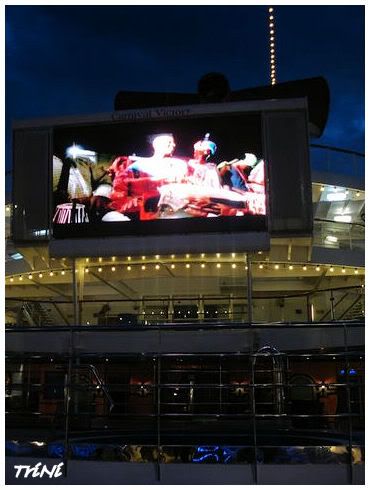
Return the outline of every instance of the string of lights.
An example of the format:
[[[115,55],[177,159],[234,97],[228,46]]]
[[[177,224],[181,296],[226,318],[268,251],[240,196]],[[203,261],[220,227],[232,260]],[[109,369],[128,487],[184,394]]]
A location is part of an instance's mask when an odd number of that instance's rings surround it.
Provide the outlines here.
[[[269,30],[270,50],[270,75],[271,85],[275,85],[277,80],[276,69],[276,46],[275,23],[274,8],[269,6],[268,11],[268,24]]]
[[[84,274],[95,273],[116,273],[129,272],[133,270],[150,271],[156,271],[179,268],[191,269],[195,270],[200,267],[201,269],[212,268],[227,270],[227,268],[248,270],[248,267],[242,262],[202,262],[192,263],[187,262],[169,263],[159,263],[148,262],[145,264],[136,263],[113,266],[107,265],[84,267]],[[301,273],[301,271],[314,272],[324,272],[337,273],[355,275],[364,275],[364,270],[360,268],[351,266],[336,266],[325,264],[308,264],[285,262],[271,262],[267,260],[263,262],[252,262],[252,267],[255,271],[259,270],[270,271],[293,271]],[[32,271],[32,273],[10,275],[6,277],[6,281],[12,283],[16,280],[21,282],[25,279],[33,281],[48,277],[63,276],[69,273],[73,273],[71,269]]]

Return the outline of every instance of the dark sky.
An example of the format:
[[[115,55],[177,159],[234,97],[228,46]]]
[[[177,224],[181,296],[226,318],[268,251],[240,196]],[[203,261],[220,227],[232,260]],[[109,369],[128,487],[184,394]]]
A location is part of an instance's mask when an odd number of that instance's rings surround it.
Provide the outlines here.
[[[223,72],[229,80],[232,90],[269,84],[267,6],[239,6],[39,6],[6,6],[6,167],[10,168],[10,125],[12,120],[33,117],[103,112],[113,111],[113,98],[120,89],[134,90],[195,92],[198,80],[204,74],[211,71]],[[282,6],[275,7],[277,71],[278,82],[320,76],[327,78],[331,92],[331,110],[326,130],[318,143],[364,151],[364,6]]]

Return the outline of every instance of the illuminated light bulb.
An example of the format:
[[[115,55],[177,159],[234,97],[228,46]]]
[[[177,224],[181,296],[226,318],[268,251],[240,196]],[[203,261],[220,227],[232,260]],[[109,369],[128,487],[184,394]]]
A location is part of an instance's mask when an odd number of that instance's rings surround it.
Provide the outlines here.
[[[342,273],[345,273],[346,271],[345,267],[344,269],[343,267],[341,270]]]
[[[216,266],[217,268],[221,268],[221,264],[219,263],[217,263]]]
[[[175,268],[175,264],[171,264],[171,269],[174,269]]]
[[[98,261],[99,259],[99,262],[102,262],[102,257],[99,257]]]
[[[23,277],[21,276],[19,276],[19,281],[23,281]]]
[[[305,271],[307,270],[307,266],[304,265],[303,268],[304,272]]]
[[[203,262],[201,265],[201,268],[205,268],[205,264]]]
[[[325,189],[325,187],[323,186],[322,187],[321,185],[320,190],[322,193]]]
[[[142,256],[142,260],[145,260],[146,258],[146,256]]]
[[[272,28],[270,31],[270,35],[273,35],[274,34],[274,30]]]
[[[356,197],[360,197],[360,192],[358,192],[360,191],[356,192]]]
[[[140,268],[143,270],[147,269],[146,268],[146,266],[144,265]]]
[[[127,270],[130,271],[131,271],[132,267],[131,269],[131,266],[127,266]]]
[[[274,47],[275,46],[274,42],[271,42],[270,45],[270,47]]]
[[[28,277],[28,279],[32,280],[32,276],[33,278],[32,274],[29,274]]]
[[[49,274],[49,276],[53,276],[55,274],[51,271]]]
[[[268,11],[271,12],[273,12],[273,7],[270,7]]]
[[[88,321],[85,323],[88,325],[90,325],[90,322]],[[97,388],[98,390],[98,387]]]
[[[155,258],[158,260],[160,257],[160,255],[155,255]]]
[[[160,269],[160,267],[157,263],[157,265],[155,265],[155,269],[158,270]]]
[[[359,272],[357,268],[354,270],[354,274],[358,274]]]
[[[10,282],[13,282],[14,280],[14,278],[12,276],[10,279]]]
[[[316,271],[320,271],[320,267],[318,266],[316,266],[315,269]]]
[[[330,272],[334,272],[334,268],[332,267],[330,267],[329,270]]]
[[[289,270],[293,270],[294,266],[293,268],[293,265],[289,265],[289,268],[288,266]]]
[[[272,15],[270,15],[269,20],[273,20],[274,18],[274,16]]]
[[[102,272],[102,267],[99,267],[98,270],[98,272]]]
[[[87,258],[84,260],[88,263],[89,262],[89,258]]]
[[[274,268],[277,269],[279,269],[279,264],[275,264]]]
[[[131,261],[132,257],[131,259],[131,256],[128,256],[127,259],[129,261]]]
[[[113,266],[111,268],[112,273],[113,272],[117,269]]]
[[[248,266],[245,266],[245,270],[248,270]]]
[[[6,206],[6,211],[10,211],[10,206]]]
[[[271,23],[270,22],[269,27],[273,28],[275,26],[273,25],[275,24]],[[270,18],[270,20],[271,20],[271,19]]]
[[[270,36],[270,41],[274,41],[274,36]]]
[[[41,273],[39,273],[39,278],[42,278],[43,276],[43,274]]]
[[[62,269],[61,275],[65,275],[65,271],[63,270]]]
[[[219,258],[220,258],[221,254],[220,253],[216,253],[216,257]]]
[[[190,268],[190,264],[187,263],[186,266],[186,268]]]
[[[234,269],[237,267],[235,263],[233,263],[232,266],[233,270]]]
[[[112,261],[115,261],[116,259],[117,258],[113,256],[112,259]]]
[[[87,268],[85,268],[85,273],[89,273],[89,269]]]
[[[231,254],[232,258],[235,258],[236,254],[234,253]]]
[[[171,254],[171,257],[172,259],[176,257],[175,256],[174,254]]]
[[[264,268],[263,264],[259,264],[259,269],[263,269]]]

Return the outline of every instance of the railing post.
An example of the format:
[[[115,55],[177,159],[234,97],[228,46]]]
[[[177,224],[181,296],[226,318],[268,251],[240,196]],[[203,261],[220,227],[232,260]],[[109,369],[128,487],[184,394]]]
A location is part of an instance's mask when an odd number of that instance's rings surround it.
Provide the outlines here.
[[[331,289],[330,294],[330,302],[331,316],[331,320],[334,321],[335,319],[335,308],[334,301],[335,299],[333,295],[333,291]]]
[[[253,321],[253,315],[252,294],[252,272],[251,265],[250,254],[246,253],[247,273],[247,278],[248,288],[247,292],[248,304],[248,321],[249,325],[251,325]]]
[[[310,300],[310,295],[308,293],[306,300],[307,316],[307,320],[310,324],[312,321],[312,314]]]

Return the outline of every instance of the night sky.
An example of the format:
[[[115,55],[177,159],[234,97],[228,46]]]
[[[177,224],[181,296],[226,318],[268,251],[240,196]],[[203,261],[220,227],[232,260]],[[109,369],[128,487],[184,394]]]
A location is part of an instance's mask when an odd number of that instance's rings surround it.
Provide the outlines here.
[[[113,110],[114,95],[120,90],[196,92],[198,79],[207,72],[215,71],[224,73],[228,79],[232,90],[269,84],[269,48],[266,6],[227,6],[6,6],[6,168],[11,168],[10,132],[11,120],[57,115],[108,112]],[[364,6],[315,6],[275,6],[276,34],[277,82],[320,76],[327,78],[331,92],[331,106],[328,124],[322,138],[314,142],[364,152]]]

